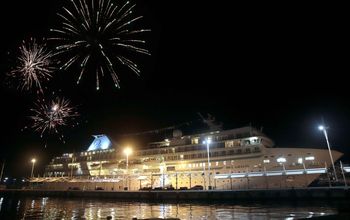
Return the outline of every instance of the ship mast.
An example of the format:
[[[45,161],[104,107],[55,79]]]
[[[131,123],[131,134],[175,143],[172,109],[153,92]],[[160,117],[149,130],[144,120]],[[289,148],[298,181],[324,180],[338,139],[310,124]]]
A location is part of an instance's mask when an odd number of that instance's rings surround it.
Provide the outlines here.
[[[206,118],[204,118],[202,114],[198,112],[198,114],[201,118],[203,122],[203,123],[207,125],[211,131],[220,130],[222,130],[222,123],[217,123],[214,116],[213,116],[209,114],[206,114],[209,116]]]

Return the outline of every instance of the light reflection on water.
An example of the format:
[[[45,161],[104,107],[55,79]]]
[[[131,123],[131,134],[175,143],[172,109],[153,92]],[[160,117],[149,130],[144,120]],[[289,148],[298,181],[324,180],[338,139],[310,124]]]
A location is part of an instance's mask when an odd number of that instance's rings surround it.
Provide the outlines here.
[[[42,198],[0,198],[0,219],[85,219],[89,220],[96,219],[106,219],[110,216],[114,219],[131,219],[136,216],[138,219],[155,217],[162,218],[197,219],[255,219],[259,220],[270,219],[284,219],[288,220],[313,217],[336,214],[338,209],[333,206],[325,204],[317,204],[308,202],[300,203],[276,203],[272,204],[254,203],[238,203],[234,204],[224,203],[176,203],[126,202],[107,200],[85,199],[73,199],[51,198],[46,197]]]

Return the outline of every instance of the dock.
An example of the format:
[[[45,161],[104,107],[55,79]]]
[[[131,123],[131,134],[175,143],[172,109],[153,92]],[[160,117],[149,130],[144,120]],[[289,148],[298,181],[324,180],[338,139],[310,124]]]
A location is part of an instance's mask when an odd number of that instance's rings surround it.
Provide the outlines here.
[[[322,199],[326,200],[339,199],[350,199],[350,191],[348,187],[309,187],[307,188],[268,189],[252,189],[230,190],[172,190],[166,191],[162,190],[138,191],[124,191],[84,190],[49,190],[27,189],[4,189],[0,190],[0,196],[19,196],[52,197],[75,198],[96,198],[101,199],[103,198],[121,200],[148,201],[164,201],[168,200],[177,201],[190,201],[194,200],[207,201],[226,201],[249,200],[270,200],[274,199],[295,200],[317,200]]]

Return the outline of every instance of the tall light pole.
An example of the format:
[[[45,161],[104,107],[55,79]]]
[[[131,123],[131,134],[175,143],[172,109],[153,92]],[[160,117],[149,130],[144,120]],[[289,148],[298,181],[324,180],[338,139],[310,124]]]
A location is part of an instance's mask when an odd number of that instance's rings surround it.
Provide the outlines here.
[[[129,147],[128,147],[124,149],[124,153],[126,156],[126,171],[127,175],[126,184],[128,187],[128,176],[129,178],[128,171],[128,160],[129,156],[132,152],[132,149]],[[128,189],[129,191],[129,188]]]
[[[207,152],[208,168],[208,189],[211,189],[211,185],[210,174],[210,148],[211,138],[207,138],[203,143],[206,144],[207,148]]]
[[[328,149],[332,165],[334,173],[335,179],[337,181],[338,181],[335,168],[333,159],[331,151],[329,142],[328,138],[327,129],[329,128],[323,125],[321,125],[317,128],[321,131],[323,131],[327,144]]]
[[[3,174],[5,163],[5,161],[3,161],[3,162],[0,175],[0,185],[1,183],[1,182]]]
[[[31,161],[32,163],[31,176],[31,178],[33,178],[34,166],[34,165],[36,161],[36,160],[34,157]]]

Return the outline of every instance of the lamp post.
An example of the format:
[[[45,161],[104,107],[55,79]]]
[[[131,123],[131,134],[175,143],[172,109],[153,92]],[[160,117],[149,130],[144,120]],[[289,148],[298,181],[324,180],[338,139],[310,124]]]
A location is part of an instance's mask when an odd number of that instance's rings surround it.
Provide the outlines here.
[[[34,157],[31,161],[32,163],[31,176],[32,179],[33,177],[34,167],[36,160]]]
[[[129,178],[128,171],[128,160],[129,156],[132,152],[132,149],[129,147],[128,147],[124,149],[124,153],[126,156],[126,171],[127,177],[126,182],[126,186],[128,186],[128,176]],[[128,188],[127,188],[128,190],[130,189]]]
[[[343,165],[341,161],[340,160],[341,169],[344,182],[345,187],[347,188],[348,187],[345,176],[344,171]]]
[[[208,189],[211,189],[211,185],[210,174],[210,148],[211,138],[207,138],[203,143],[206,144],[207,148],[207,152],[208,168]]]
[[[321,125],[317,128],[321,131],[323,131],[327,144],[328,149],[332,165],[334,173],[335,179],[337,181],[338,181],[335,168],[333,159],[331,151],[329,142],[328,138],[327,129],[329,128],[323,125]]]
[[[5,161],[3,161],[3,162],[0,175],[0,185],[1,183],[3,174],[5,163]]]

